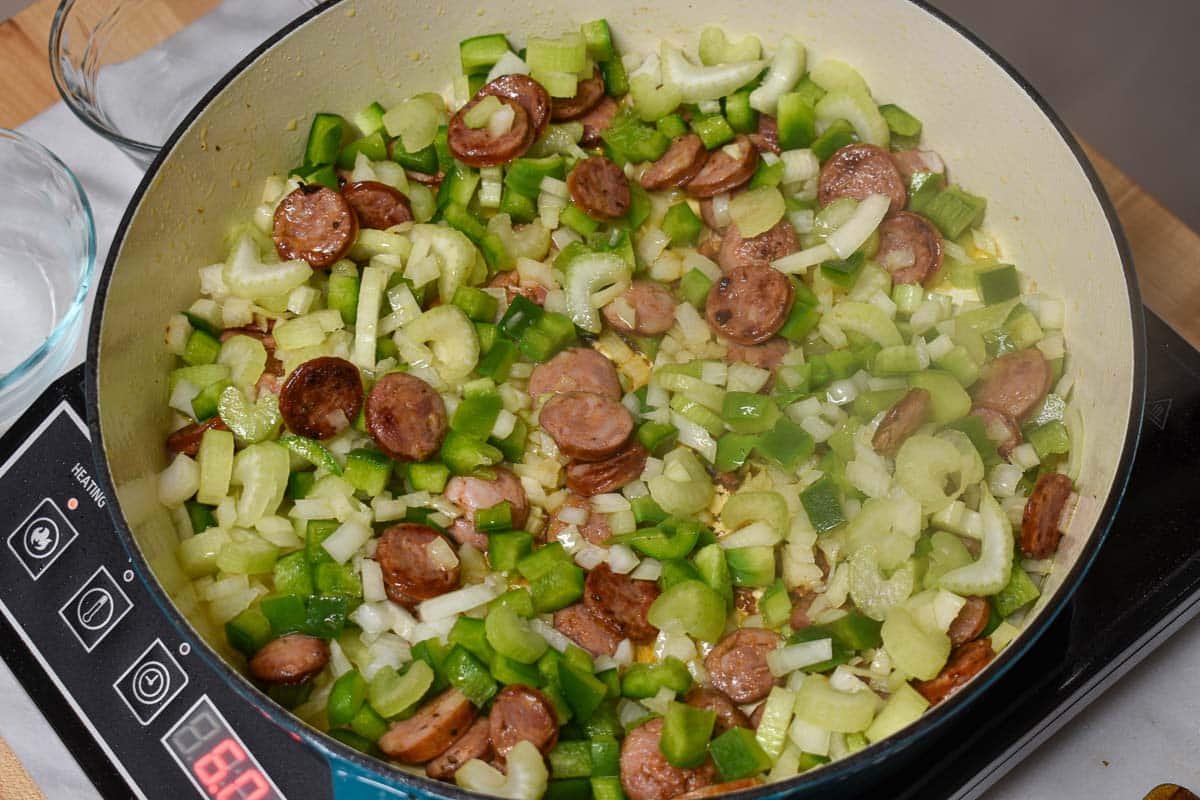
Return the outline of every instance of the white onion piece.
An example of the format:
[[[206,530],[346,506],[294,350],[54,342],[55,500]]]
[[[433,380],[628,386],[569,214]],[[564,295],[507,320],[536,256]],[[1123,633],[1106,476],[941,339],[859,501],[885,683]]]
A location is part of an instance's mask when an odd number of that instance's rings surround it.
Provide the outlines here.
[[[890,205],[890,199],[884,194],[872,194],[859,203],[851,217],[826,240],[826,244],[841,258],[847,258],[869,238],[887,213]]]
[[[833,657],[832,640],[827,638],[790,645],[769,652],[766,657],[767,665],[774,676],[779,677],[787,675],[793,671],[829,660]]]

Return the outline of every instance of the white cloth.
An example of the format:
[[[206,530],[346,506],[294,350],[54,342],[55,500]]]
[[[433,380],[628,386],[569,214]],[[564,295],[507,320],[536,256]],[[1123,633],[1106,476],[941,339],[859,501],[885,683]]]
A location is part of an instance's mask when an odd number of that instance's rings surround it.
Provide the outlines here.
[[[1192,699],[1200,694],[1200,625],[1192,624],[1149,658],[984,796],[990,800],[1103,797],[1137,799],[1161,782],[1173,781],[1197,790],[1200,785],[1200,725],[1195,724]],[[94,211],[98,246],[97,276],[127,203],[141,178],[141,169],[118,149],[80,123],[61,102],[20,128],[53,151],[74,171],[87,192]],[[38,714],[7,668],[0,662],[0,732],[50,800],[94,800],[99,797],[46,722]],[[209,49],[231,38],[201,28],[231,22],[234,18],[203,19],[185,33],[172,39],[171,46],[191,46],[200,41]],[[73,363],[82,362],[85,345],[81,340]],[[248,48],[243,40],[231,46]]]

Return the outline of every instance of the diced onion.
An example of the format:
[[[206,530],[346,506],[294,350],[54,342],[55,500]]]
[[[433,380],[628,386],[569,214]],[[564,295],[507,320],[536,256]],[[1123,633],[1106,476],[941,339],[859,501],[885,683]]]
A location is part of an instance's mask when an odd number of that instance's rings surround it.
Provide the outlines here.
[[[640,561],[635,552],[628,545],[617,544],[610,548],[607,560],[612,571],[618,574],[627,574],[633,571]]]
[[[1040,464],[1040,459],[1032,445],[1028,443],[1023,443],[1012,450],[1010,457],[1010,462],[1024,470],[1030,469]]]
[[[585,569],[590,570],[602,563],[608,558],[608,551],[604,548],[588,543],[584,543],[574,554],[575,562],[581,567]]]
[[[543,637],[556,651],[563,652],[574,643],[570,639],[556,629],[550,624],[542,619],[535,617],[529,621],[531,629]]]
[[[1018,466],[1006,463],[1000,463],[993,467],[989,479],[989,487],[993,495],[998,498],[1008,498],[1013,496],[1024,471]]]
[[[778,677],[782,677],[796,670],[833,659],[832,639],[825,638],[786,646],[769,652],[766,657],[767,664],[772,674]]]
[[[713,220],[719,228],[727,227],[731,223],[730,210],[730,204],[731,198],[729,193],[721,193],[713,197],[711,201],[712,213]]]
[[[630,574],[630,578],[642,580],[655,581],[662,575],[662,563],[656,559],[650,558],[645,558],[641,562]]]
[[[830,748],[831,731],[817,726],[797,717],[792,722],[788,730],[788,737],[802,752],[820,756],[828,756]]]
[[[772,262],[774,268],[785,273],[796,274],[805,272],[808,268],[816,265],[824,261],[831,260],[837,257],[836,253],[828,243],[822,243],[810,248],[796,252]]]
[[[719,541],[720,546],[725,549],[765,546],[773,546],[779,543],[783,537],[783,533],[776,530],[770,523],[763,521],[757,521],[743,527],[734,532],[722,537]]]
[[[363,587],[363,598],[366,603],[379,602],[387,599],[381,567],[375,560],[364,559],[361,564],[361,575]]]
[[[432,562],[444,570],[451,570],[458,566],[459,560],[453,549],[445,539],[439,536],[432,539],[425,547],[426,552]]]
[[[589,514],[587,509],[579,506],[564,505],[562,509],[557,513],[557,518],[566,524],[579,526],[583,525],[587,522]]]
[[[371,528],[358,520],[350,519],[343,523],[328,537],[321,543],[324,550],[339,564],[343,564],[351,558],[372,536]]]
[[[158,477],[158,499],[165,507],[176,508],[197,493],[200,485],[200,467],[195,460],[184,454],[175,455],[171,463]]]
[[[505,583],[487,581],[483,583],[470,586],[424,601],[418,605],[417,610],[422,621],[441,619],[454,616],[471,610],[490,601],[504,592],[507,588]]]
[[[851,217],[826,240],[826,244],[841,258],[847,258],[869,238],[887,213],[891,200],[884,194],[872,194],[860,202]]]

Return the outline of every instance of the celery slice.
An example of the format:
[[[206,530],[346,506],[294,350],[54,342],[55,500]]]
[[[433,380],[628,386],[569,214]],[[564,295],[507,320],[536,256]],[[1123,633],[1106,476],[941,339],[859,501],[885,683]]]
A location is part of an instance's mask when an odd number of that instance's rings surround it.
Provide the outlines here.
[[[210,429],[203,434],[197,456],[197,460],[200,466],[200,482],[196,497],[197,502],[214,506],[219,504],[228,493],[232,472],[234,456],[234,436],[232,432]]]
[[[928,701],[906,683],[900,685],[892,694],[871,725],[864,733],[868,742],[876,742],[891,735],[919,718],[929,706]]]
[[[762,53],[761,41],[755,35],[748,35],[734,42],[729,39],[723,29],[715,26],[707,26],[702,30],[699,40],[698,54],[703,65],[712,66],[720,64],[760,60]]]
[[[925,513],[935,513],[945,508],[962,494],[967,484],[962,480],[963,456],[953,442],[925,435],[913,435],[903,443],[896,457],[895,479],[910,495],[920,503]]]
[[[739,234],[745,238],[752,238],[770,229],[783,218],[786,208],[783,196],[777,188],[764,186],[740,193],[729,202],[729,212],[732,222],[737,225]]]
[[[403,150],[413,153],[433,144],[439,125],[443,122],[444,111],[436,106],[427,95],[420,95],[404,101],[386,112],[383,118],[383,125],[389,136],[398,137],[403,141]]]
[[[724,599],[705,583],[695,580],[686,580],[672,586],[658,597],[651,606],[647,614],[647,622],[668,633],[685,634],[707,642],[716,642],[724,631],[726,619],[726,607]]]
[[[444,304],[430,309],[403,329],[403,333],[413,341],[429,347],[433,355],[433,367],[445,383],[453,384],[465,379],[475,367],[479,360],[480,346],[478,334],[473,324],[459,308],[450,304]]]
[[[706,507],[712,499],[713,489],[711,481],[704,468],[690,449],[680,447],[668,454],[664,460],[664,473],[649,480],[649,489],[651,496],[660,507],[669,514],[682,516],[696,513]]]
[[[941,588],[963,595],[990,595],[1002,591],[1009,582],[1012,569],[1014,540],[1009,520],[984,484],[980,506],[983,528],[983,533],[979,558],[970,564],[950,571],[940,577],[938,584]]]
[[[239,525],[252,526],[264,517],[275,513],[283,499],[287,486],[290,463],[288,450],[275,442],[263,442],[246,447],[234,458],[231,478],[233,483],[243,486],[237,505],[237,520]]]
[[[376,364],[376,346],[379,312],[383,302],[383,297],[390,274],[390,270],[380,266],[369,266],[363,269],[359,290],[356,312],[354,345],[351,360],[355,365],[365,369],[374,369]]]
[[[790,36],[784,36],[778,44],[770,67],[760,86],[751,93],[749,101],[752,108],[763,113],[775,115],[779,98],[794,87],[804,72],[806,60],[806,51],[803,45]]]
[[[600,333],[601,324],[597,309],[603,302],[597,302],[597,295],[601,294],[605,301],[622,293],[628,286],[632,276],[630,266],[618,255],[611,253],[594,253],[581,256],[571,261],[567,268],[563,287],[566,294],[566,313],[578,327],[591,333]]]
[[[807,676],[796,693],[795,710],[797,718],[815,726],[836,732],[851,733],[866,730],[874,718],[878,698],[872,691],[842,692],[832,687],[828,678],[822,675],[813,674]]]
[[[886,148],[890,141],[890,132],[886,121],[869,95],[860,91],[829,91],[817,104],[815,109],[818,122],[828,125],[839,119],[844,119],[852,125],[860,141]]]
[[[293,289],[305,283],[313,273],[311,267],[303,261],[297,260],[265,264],[261,260],[257,245],[249,235],[244,235],[239,241],[224,268],[222,276],[231,293],[238,297],[253,300],[287,294]]]
[[[907,608],[897,605],[889,611],[880,631],[884,646],[896,667],[909,675],[922,680],[930,680],[936,676],[945,664],[951,649],[949,637],[940,631],[931,631],[921,628],[912,614]]]
[[[887,348],[903,345],[903,340],[895,324],[882,309],[869,303],[849,301],[845,301],[836,305],[826,317],[835,323],[843,330],[859,333],[878,343],[882,347]]]
[[[218,412],[221,418],[242,444],[261,442],[273,437],[278,432],[282,419],[279,407],[278,396],[270,392],[263,392],[253,406],[250,405],[243,391],[236,386],[228,386],[222,392],[218,400]]]
[[[790,528],[790,514],[785,500],[779,493],[771,491],[740,491],[729,498],[721,510],[720,521],[729,531],[735,531],[750,523],[760,521],[766,522],[781,536],[786,536]]]
[[[760,60],[715,66],[698,66],[688,61],[680,50],[664,42],[661,47],[662,73],[663,83],[677,86],[682,94],[682,102],[699,102],[707,100],[717,100],[735,91],[755,78],[766,64]]]

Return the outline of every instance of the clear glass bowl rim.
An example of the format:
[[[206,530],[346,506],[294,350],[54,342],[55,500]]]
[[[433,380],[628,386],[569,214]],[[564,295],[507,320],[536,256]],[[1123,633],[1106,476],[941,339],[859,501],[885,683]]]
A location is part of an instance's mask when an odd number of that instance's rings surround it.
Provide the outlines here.
[[[151,159],[161,150],[161,145],[155,145],[126,137],[113,128],[104,124],[94,115],[78,103],[75,94],[67,85],[66,77],[63,73],[61,57],[62,49],[62,38],[65,32],[68,17],[77,0],[61,0],[54,13],[48,44],[48,55],[50,70],[60,96],[68,107],[85,125],[119,146],[143,154],[147,159]]]
[[[80,204],[85,218],[87,237],[86,247],[75,293],[70,305],[57,321],[45,341],[7,374],[0,375],[0,393],[17,385],[61,347],[68,344],[65,340],[83,309],[87,298],[96,262],[96,236],[93,211],[84,189],[73,171],[45,146],[28,136],[17,131],[0,127],[0,139],[9,138],[41,152],[69,178]]]

